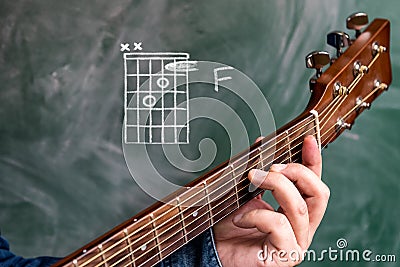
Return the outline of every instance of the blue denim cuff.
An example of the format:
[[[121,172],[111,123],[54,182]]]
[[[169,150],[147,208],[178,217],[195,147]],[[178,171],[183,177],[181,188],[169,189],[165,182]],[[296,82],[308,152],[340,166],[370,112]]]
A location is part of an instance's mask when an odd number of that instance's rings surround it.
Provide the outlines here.
[[[29,259],[26,259],[19,256],[17,256],[11,252],[10,251],[9,243],[4,239],[0,236],[0,266],[3,267],[46,267],[51,265],[60,260],[60,258],[50,257],[41,257]]]
[[[186,245],[165,259],[159,264],[156,266],[163,267],[191,267],[195,266],[204,267],[223,267],[219,259],[217,251],[214,240],[213,233],[212,229],[209,229],[191,241]]]

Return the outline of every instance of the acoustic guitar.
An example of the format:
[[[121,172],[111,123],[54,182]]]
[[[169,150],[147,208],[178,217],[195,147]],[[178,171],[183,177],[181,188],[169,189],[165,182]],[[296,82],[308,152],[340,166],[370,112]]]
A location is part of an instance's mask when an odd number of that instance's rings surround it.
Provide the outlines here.
[[[337,138],[343,131],[351,129],[355,120],[365,109],[369,109],[373,101],[388,88],[392,79],[390,57],[390,21],[383,19],[376,19],[363,31],[368,22],[366,13],[355,13],[347,19],[347,27],[356,31],[355,38],[351,38],[347,33],[337,31],[329,33],[327,37],[328,44],[336,48],[337,54],[332,60],[327,52],[312,52],[306,58],[306,67],[316,69],[316,74],[310,81],[311,98],[304,112],[274,133],[253,145],[246,152],[241,153],[168,196],[162,201],[156,203],[53,265],[55,267],[111,267],[115,266],[132,267],[153,266],[217,223],[231,213],[262,192],[262,189],[249,190],[250,185],[247,175],[250,169],[257,168],[266,170],[274,163],[300,162],[303,139],[307,135],[314,135],[321,150]],[[330,66],[323,72],[324,65]]]

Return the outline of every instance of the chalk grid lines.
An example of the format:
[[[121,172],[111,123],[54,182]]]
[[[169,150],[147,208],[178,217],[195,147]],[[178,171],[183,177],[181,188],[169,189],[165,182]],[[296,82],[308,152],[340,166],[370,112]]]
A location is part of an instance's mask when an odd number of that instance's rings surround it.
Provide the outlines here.
[[[183,70],[174,66],[178,63],[187,62],[190,54],[184,53],[141,53],[124,53],[124,142],[127,144],[185,144],[189,143],[189,93],[188,68]],[[173,70],[165,69],[166,65],[173,66]]]

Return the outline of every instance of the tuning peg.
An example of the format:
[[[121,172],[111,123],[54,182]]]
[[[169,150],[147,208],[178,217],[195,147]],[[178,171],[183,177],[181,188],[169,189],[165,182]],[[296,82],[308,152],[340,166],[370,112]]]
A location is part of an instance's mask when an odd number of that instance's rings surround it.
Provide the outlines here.
[[[362,28],[364,28],[368,23],[368,15],[365,13],[361,12],[357,12],[349,16],[346,20],[346,25],[348,29],[355,30],[356,32],[356,38],[358,38],[361,33]]]
[[[366,102],[360,97],[359,96],[356,100],[356,108],[357,106],[356,110],[358,111],[362,108],[370,109],[371,105],[371,104]]]
[[[314,51],[307,55],[305,59],[306,61],[306,67],[316,69],[316,77],[318,78],[321,76],[322,72],[322,68],[326,65],[330,63],[330,57],[328,52],[324,51]]]
[[[309,82],[311,92],[312,90],[313,92],[316,81],[322,74],[322,70],[324,66],[329,64],[330,62],[330,57],[328,52],[322,51],[314,51],[307,55],[305,59],[307,68],[311,68],[316,69],[316,73],[314,77],[311,78]]]
[[[351,129],[353,125],[354,124],[348,123],[346,123],[343,119],[339,119],[336,124],[336,130],[339,131],[342,129],[344,129],[351,130]]]
[[[332,32],[327,35],[327,43],[337,49],[337,57],[340,57],[343,52],[342,49],[351,45],[351,40],[348,34],[344,32],[339,31],[336,31]]]

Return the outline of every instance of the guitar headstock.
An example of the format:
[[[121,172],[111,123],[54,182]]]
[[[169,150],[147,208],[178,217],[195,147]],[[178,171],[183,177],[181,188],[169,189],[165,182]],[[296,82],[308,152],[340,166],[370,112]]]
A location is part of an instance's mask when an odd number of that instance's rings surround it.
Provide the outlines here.
[[[318,113],[321,141],[321,145],[325,146],[334,140],[345,130],[351,128],[357,118],[365,109],[369,109],[373,101],[383,92],[387,90],[392,80],[390,57],[390,21],[383,19],[376,19],[361,33],[360,28],[368,21],[365,13],[355,13],[347,19],[348,28],[356,30],[356,39],[351,39],[348,34],[339,31],[328,34],[328,43],[337,49],[337,58],[329,59],[329,55],[325,52],[312,52],[306,58],[307,67],[317,69],[317,74],[310,81],[310,88],[313,93],[307,109]],[[330,64],[326,71],[322,73],[322,67],[326,64]]]

